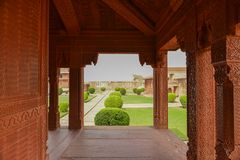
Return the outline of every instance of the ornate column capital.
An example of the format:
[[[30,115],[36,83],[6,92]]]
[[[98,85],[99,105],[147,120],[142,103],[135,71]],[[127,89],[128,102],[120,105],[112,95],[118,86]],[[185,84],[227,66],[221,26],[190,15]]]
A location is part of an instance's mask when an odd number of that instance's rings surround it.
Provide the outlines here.
[[[215,72],[214,77],[217,84],[218,85],[223,85],[223,84],[225,81],[227,77],[229,72],[229,68],[227,64],[223,63],[224,64],[214,64],[213,66],[215,70]]]
[[[169,51],[164,51],[160,50],[162,51],[156,52],[154,62],[155,63],[151,64],[152,67],[156,69],[159,68],[163,68],[167,67],[167,52]]]

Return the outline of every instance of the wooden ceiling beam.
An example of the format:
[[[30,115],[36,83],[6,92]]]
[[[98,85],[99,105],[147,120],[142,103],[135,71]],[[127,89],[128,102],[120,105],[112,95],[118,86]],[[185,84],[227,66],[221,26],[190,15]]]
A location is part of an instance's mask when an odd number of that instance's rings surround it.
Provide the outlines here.
[[[71,0],[53,0],[55,6],[61,18],[68,33],[73,34],[78,34],[80,31],[80,27],[78,19],[75,11]]]
[[[141,14],[134,11],[134,13],[131,7],[130,9],[129,6],[124,5],[120,0],[102,0],[102,1],[115,11],[115,12],[121,16],[131,24],[146,35],[149,36],[155,35],[154,34],[154,28],[151,24],[149,21],[149,23],[144,20],[140,18],[138,14]]]
[[[161,17],[156,24],[155,29],[156,33],[160,32],[161,30],[164,26],[165,25],[166,25],[168,21],[172,19],[173,16],[174,18],[174,15],[177,15],[176,12],[179,13],[178,10],[181,6],[183,4],[183,0],[170,0],[169,2],[169,6],[165,11]]]
[[[154,4],[154,6],[149,4],[150,3],[145,1],[139,0],[132,0],[133,3],[139,8],[143,10],[152,17],[153,17],[155,22],[156,21],[159,19],[159,14],[160,16],[159,12],[160,12]],[[159,2],[158,0],[157,2]]]
[[[151,54],[155,52],[155,38],[153,37],[147,37],[140,32],[138,31],[130,31],[132,32],[126,31],[80,31],[82,32],[78,35],[57,35],[51,36],[53,42],[54,41],[54,46],[58,46],[59,52],[65,52],[67,53],[71,51],[75,51],[79,53],[79,54],[100,53],[123,53],[130,54],[134,53],[145,54]]]

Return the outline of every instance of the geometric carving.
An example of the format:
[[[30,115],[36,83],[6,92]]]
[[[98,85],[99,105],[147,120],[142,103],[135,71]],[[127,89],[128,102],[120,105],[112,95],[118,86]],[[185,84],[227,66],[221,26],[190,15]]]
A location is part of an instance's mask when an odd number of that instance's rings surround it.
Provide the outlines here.
[[[48,37],[47,32],[47,0],[30,0],[9,0],[0,2],[0,51],[0,98],[1,102],[0,107],[0,159],[45,159],[46,153],[46,108],[46,99],[47,95],[45,82],[41,81],[46,78],[47,58],[47,42]]]
[[[4,99],[15,98],[20,96],[29,95],[37,95],[39,86],[39,78],[37,73],[39,68],[39,32],[39,24],[40,9],[38,0],[30,1],[24,0],[22,1],[2,1],[0,7],[0,15],[2,15],[0,24],[0,28],[1,34],[0,39],[1,47],[0,58],[3,58],[4,63],[0,64],[2,73],[1,72],[0,93],[0,98]],[[11,11],[15,11],[14,13],[10,14]],[[18,21],[13,21],[14,19],[18,19]],[[4,66],[1,65],[4,64]]]
[[[234,132],[233,139],[234,147],[232,152],[230,153],[229,158],[234,159],[239,159],[240,155],[240,115],[239,117],[240,113],[240,48],[239,44],[240,40],[240,37],[234,36],[227,36],[226,40],[227,47],[226,45],[227,51],[227,58],[226,60],[229,67],[230,71],[228,75],[229,76],[229,80],[232,82],[233,88],[232,92],[233,96],[233,112],[231,117],[229,118],[233,119],[233,134]],[[230,134],[229,137],[231,136]]]
[[[240,49],[239,45],[240,43],[240,38],[235,36],[227,36],[226,41],[226,45],[227,59],[228,61],[232,61],[232,60],[236,62],[236,61],[240,62]]]
[[[7,116],[4,117],[0,119],[0,130],[6,130],[6,129],[14,127],[22,123],[25,123],[30,121],[37,120],[40,113],[39,107],[35,107],[37,108],[28,109],[30,110],[25,111],[15,114]]]
[[[213,55],[212,59],[213,65],[215,69],[215,80],[217,83],[217,95],[216,99],[217,101],[216,106],[217,104],[216,117],[216,138],[217,136],[216,152],[217,158],[226,159],[239,159],[240,153],[240,147],[239,149],[240,141],[240,133],[239,135],[240,129],[239,125],[240,123],[240,116],[239,118],[240,113],[239,109],[240,103],[239,104],[240,98],[239,100],[240,91],[240,54],[239,56],[240,51],[239,42],[240,42],[240,38],[235,36],[226,36],[226,37],[216,42],[212,48]]]

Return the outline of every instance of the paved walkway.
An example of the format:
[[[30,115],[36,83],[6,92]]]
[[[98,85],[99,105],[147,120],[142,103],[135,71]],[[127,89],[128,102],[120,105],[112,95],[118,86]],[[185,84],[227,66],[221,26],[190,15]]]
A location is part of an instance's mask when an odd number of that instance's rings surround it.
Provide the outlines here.
[[[94,118],[97,113],[103,108],[104,108],[104,102],[107,97],[108,97],[109,93],[108,91],[107,93],[105,93],[103,97],[102,97],[100,101],[93,106],[92,107],[91,111],[90,109],[89,111],[86,115],[85,113],[84,120],[84,126],[92,126],[96,125],[94,123]]]
[[[61,157],[62,160],[127,160],[186,160],[187,145],[176,137],[171,131],[167,130],[158,130],[151,127],[85,127],[83,131],[77,134],[75,138],[69,143],[67,149],[63,153]]]
[[[143,104],[125,104],[124,103],[123,108],[152,108],[153,106],[153,104],[147,103]],[[176,103],[168,103],[168,107],[178,107],[182,105],[178,102],[174,102]]]
[[[103,98],[106,98],[104,97],[110,93],[106,91],[107,92],[105,92],[102,94],[97,94],[97,96],[89,102],[88,103],[84,103],[84,115],[86,115],[90,112],[91,112],[94,107],[99,103],[101,102]],[[61,127],[67,127],[68,125],[69,116],[67,113],[67,115],[60,119]]]

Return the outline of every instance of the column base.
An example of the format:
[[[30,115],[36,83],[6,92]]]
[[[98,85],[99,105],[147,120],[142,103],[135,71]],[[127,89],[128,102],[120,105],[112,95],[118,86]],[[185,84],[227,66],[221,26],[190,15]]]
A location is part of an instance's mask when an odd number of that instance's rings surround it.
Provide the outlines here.
[[[163,124],[159,121],[161,120],[157,118],[155,119],[154,120],[154,128],[159,129],[168,129],[168,125],[167,124]]]
[[[60,113],[59,112],[53,113],[49,112],[48,115],[49,113],[48,120],[48,129],[51,130],[55,130],[60,127]]]
[[[69,129],[72,130],[78,130],[83,128],[83,126],[81,122],[78,121],[80,120],[76,121],[75,121],[72,123],[71,124],[69,120]]]

